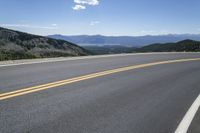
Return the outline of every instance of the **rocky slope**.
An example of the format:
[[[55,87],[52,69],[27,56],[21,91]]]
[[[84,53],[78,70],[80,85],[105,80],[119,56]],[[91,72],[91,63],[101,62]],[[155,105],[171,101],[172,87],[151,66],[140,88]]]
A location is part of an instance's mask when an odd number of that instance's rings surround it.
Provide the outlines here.
[[[83,48],[76,45],[67,41],[54,39],[46,37],[34,35],[29,34],[12,30],[3,28],[0,27],[0,60],[24,59],[35,58],[57,57],[64,56],[80,56],[87,55],[90,53],[84,49]]]

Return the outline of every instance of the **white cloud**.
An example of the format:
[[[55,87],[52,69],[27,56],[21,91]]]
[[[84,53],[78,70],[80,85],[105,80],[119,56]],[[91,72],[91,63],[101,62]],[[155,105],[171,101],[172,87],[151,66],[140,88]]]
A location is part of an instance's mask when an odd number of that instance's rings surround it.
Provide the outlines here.
[[[97,0],[74,0],[74,3],[78,4],[87,5],[98,5],[99,3],[99,1]]]
[[[48,30],[58,29],[58,27],[51,25],[53,26],[39,26],[31,25],[17,24],[0,24],[1,27],[5,27],[10,28],[10,27],[21,28],[27,28],[40,29],[50,29]]]
[[[73,8],[72,6],[73,10],[82,10],[86,9],[86,7],[82,5],[75,5]]]
[[[96,25],[100,23],[100,21],[91,21],[90,24],[92,26]]]
[[[52,26],[56,27],[58,25],[56,24],[52,24]]]
[[[5,27],[29,27],[29,25],[19,24],[0,24],[0,26]]]
[[[141,32],[140,30],[140,35],[164,35],[169,34],[171,33],[167,30],[142,30]]]
[[[82,10],[86,9],[86,6],[94,6],[99,5],[99,0],[74,0],[75,6],[71,8],[74,10]]]
[[[154,30],[142,30],[141,33],[144,34],[155,34],[157,32]]]
[[[162,30],[161,29],[160,34],[168,34],[170,33],[166,30]]]

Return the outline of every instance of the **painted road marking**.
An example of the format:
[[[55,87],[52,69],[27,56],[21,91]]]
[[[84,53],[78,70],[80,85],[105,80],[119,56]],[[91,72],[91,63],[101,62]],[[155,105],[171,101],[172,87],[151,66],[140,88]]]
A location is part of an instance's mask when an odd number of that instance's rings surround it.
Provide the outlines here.
[[[200,58],[193,58],[189,59],[184,59],[172,60],[156,62],[144,64],[129,66],[115,69],[109,70],[104,71],[95,73],[82,76],[77,77],[64,80],[53,82],[45,84],[32,87],[21,89],[14,91],[2,93],[0,95],[0,100],[3,100],[11,98],[28,94],[35,92],[36,92],[53,88],[60,86],[65,85],[72,83],[81,81],[94,78],[108,75],[112,74],[126,71],[136,69],[142,68],[149,67],[157,65],[167,64],[183,62],[194,61],[200,61]]]
[[[189,127],[191,123],[195,116],[195,115],[197,112],[200,106],[200,94],[189,109],[188,111],[185,115],[183,119],[180,123],[178,127],[175,132],[176,133],[187,133]]]

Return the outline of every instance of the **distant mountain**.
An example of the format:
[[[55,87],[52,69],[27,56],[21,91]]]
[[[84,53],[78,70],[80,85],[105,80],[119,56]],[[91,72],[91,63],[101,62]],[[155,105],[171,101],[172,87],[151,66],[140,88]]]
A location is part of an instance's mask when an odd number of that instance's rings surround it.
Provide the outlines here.
[[[176,42],[187,39],[195,40],[200,41],[200,34],[179,34],[181,35],[175,34],[169,34],[169,35],[151,36],[111,36],[94,35],[90,36],[86,35],[73,36],[55,35],[49,35],[48,37],[56,39],[61,39],[75,43],[81,46],[96,45],[100,46],[107,45],[120,45],[127,46],[140,47],[155,43],[163,43],[172,42]]]
[[[96,46],[82,46],[86,49],[93,52],[93,54],[98,54],[96,55],[105,54],[112,54],[127,53],[131,53],[148,52],[185,52],[200,52],[200,43],[199,41],[189,40],[185,40],[175,43],[158,43],[145,46],[140,48],[132,47],[122,46],[118,45],[114,45]]]
[[[131,47],[124,46],[118,45],[106,45],[102,46],[83,46],[83,48],[84,48],[89,51],[90,51],[94,54],[98,55],[105,54],[112,54],[127,53],[132,53],[132,52],[137,50],[139,48]]]
[[[159,44],[154,44],[142,47],[143,48],[137,49],[137,52],[184,52],[182,51],[189,52],[200,52],[200,41],[188,40],[184,40],[176,43],[167,43],[163,44],[157,43]]]
[[[75,56],[86,55],[90,54],[85,49],[67,41],[62,40],[58,40],[50,38],[34,35],[29,34],[12,30],[3,28],[0,27],[0,60],[20,59],[35,58],[51,57],[70,56]]]

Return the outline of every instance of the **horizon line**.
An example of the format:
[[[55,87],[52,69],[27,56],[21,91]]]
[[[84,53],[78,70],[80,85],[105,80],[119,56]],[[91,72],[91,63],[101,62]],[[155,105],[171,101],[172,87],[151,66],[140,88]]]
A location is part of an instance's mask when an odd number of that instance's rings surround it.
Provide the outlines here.
[[[177,35],[200,35],[200,33],[175,33],[159,34],[153,34],[137,35],[113,35],[97,34],[62,34],[58,33],[46,35],[31,33],[26,31],[18,30],[11,28],[1,26],[0,28],[3,28],[16,31],[25,33],[35,35],[46,37],[54,35],[67,36],[97,36],[112,37],[138,37],[153,36],[162,36]]]

